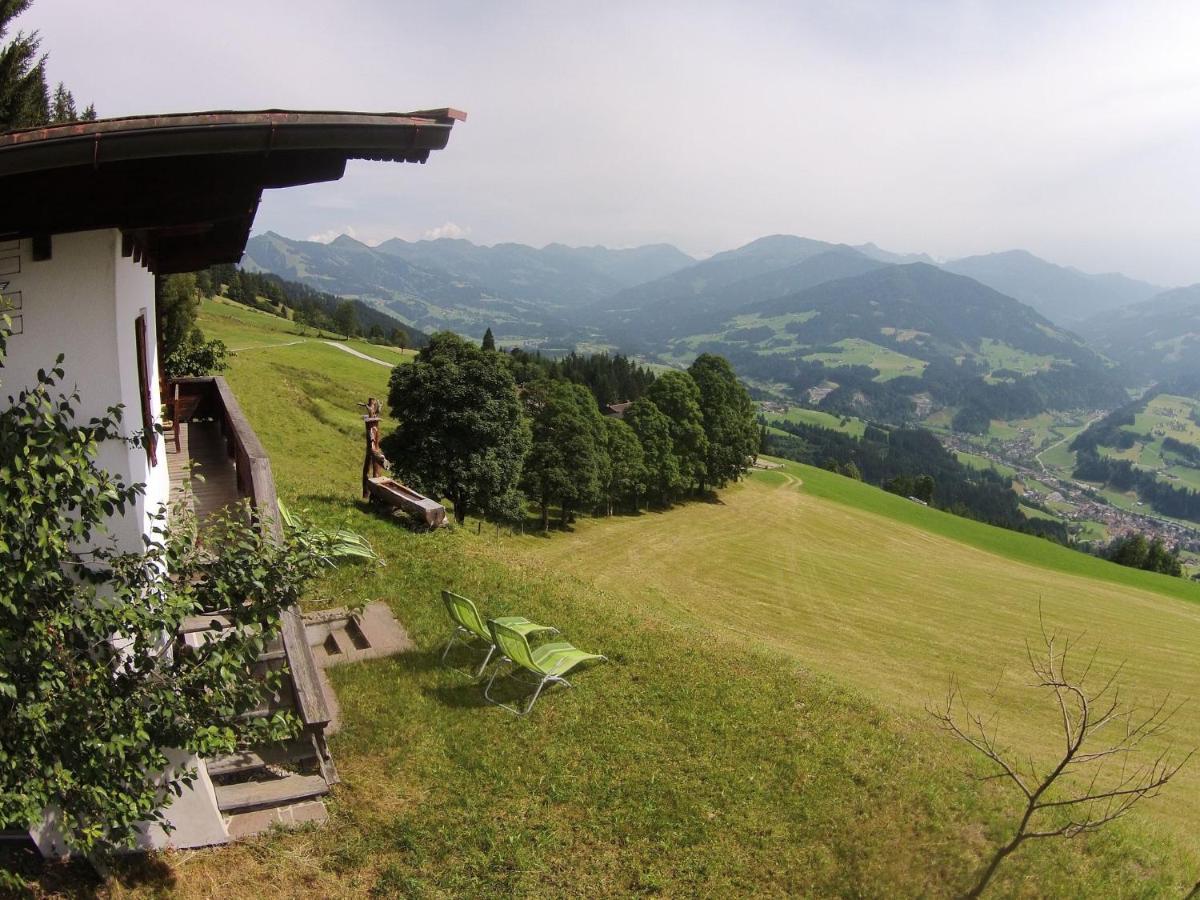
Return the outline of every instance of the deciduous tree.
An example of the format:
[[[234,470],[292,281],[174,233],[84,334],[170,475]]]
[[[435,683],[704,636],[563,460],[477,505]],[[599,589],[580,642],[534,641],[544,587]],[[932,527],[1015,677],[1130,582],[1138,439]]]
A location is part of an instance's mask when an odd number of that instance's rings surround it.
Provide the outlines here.
[[[1038,765],[1033,756],[1001,747],[994,717],[974,713],[963,698],[957,681],[952,676],[945,701],[930,712],[942,728],[981,754],[996,771],[991,777],[1002,779],[1017,792],[1020,802],[1019,818],[1009,838],[996,848],[966,897],[979,897],[993,878],[1002,862],[1029,840],[1069,837],[1097,830],[1128,813],[1141,800],[1159,795],[1195,751],[1176,757],[1162,739],[1180,705],[1171,705],[1169,697],[1144,707],[1122,701],[1119,682],[1120,666],[1104,677],[1091,678],[1097,654],[1095,650],[1075,664],[1071,641],[1047,630],[1043,622],[1041,648],[1026,647],[1034,684],[1046,694],[1061,726],[1060,751]]]
[[[629,501],[636,510],[641,495],[645,492],[647,477],[644,452],[636,434],[630,425],[621,419],[609,416],[604,418],[608,459],[609,463],[605,487],[606,513],[611,516],[615,502]]]
[[[445,332],[434,335],[412,363],[397,365],[392,372],[389,390],[389,408],[400,425],[384,439],[384,451],[400,474],[429,496],[450,498],[456,519],[461,524],[469,513],[490,514],[494,506],[517,485],[530,438],[513,378],[498,356],[486,352],[453,334]]]
[[[532,419],[532,444],[524,465],[523,483],[526,494],[539,503],[543,530],[549,529],[549,504],[556,500],[560,503],[563,527],[568,523],[571,511],[597,502],[601,499],[608,462],[603,421],[591,395],[585,387],[560,380],[543,380],[527,387],[526,405]]]
[[[744,474],[757,452],[760,436],[752,402],[728,361],[720,356],[706,353],[699,355],[688,370],[699,390],[700,407],[707,444],[704,474],[699,478],[701,490],[708,484],[720,487]]]
[[[643,451],[648,489],[654,492],[663,505],[669,505],[674,494],[686,484],[681,472],[671,436],[671,422],[650,399],[643,398],[632,403],[625,413],[624,419],[636,434]]]
[[[683,487],[704,483],[706,476],[706,461],[709,449],[700,402],[700,391],[692,377],[687,372],[674,371],[658,376],[645,395],[669,420],[673,449]]]
[[[359,333],[359,325],[356,308],[353,300],[345,299],[338,303],[333,314],[333,323],[338,332],[348,337],[353,337]]]

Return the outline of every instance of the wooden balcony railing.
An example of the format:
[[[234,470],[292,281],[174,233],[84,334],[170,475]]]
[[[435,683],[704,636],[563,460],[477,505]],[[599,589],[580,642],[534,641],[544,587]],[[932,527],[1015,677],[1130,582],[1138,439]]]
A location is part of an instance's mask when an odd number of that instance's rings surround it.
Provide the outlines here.
[[[225,378],[218,376],[178,378],[169,383],[169,417],[180,417],[185,421],[209,419],[219,422],[229,458],[235,467],[238,496],[250,500],[257,523],[275,540],[282,540],[283,533],[272,469],[268,455],[245,415]],[[308,643],[301,613],[294,605],[283,613],[281,636],[289,667],[297,712],[307,729],[323,730],[332,717],[318,674],[316,663]]]

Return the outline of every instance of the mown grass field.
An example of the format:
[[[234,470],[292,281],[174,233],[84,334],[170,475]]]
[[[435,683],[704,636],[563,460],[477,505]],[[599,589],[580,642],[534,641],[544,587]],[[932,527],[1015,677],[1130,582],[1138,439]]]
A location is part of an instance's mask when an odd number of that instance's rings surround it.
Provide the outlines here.
[[[387,559],[387,566],[339,568],[313,590],[313,605],[384,598],[409,630],[418,650],[395,658],[333,669],[344,725],[331,743],[343,780],[330,799],[331,820],[324,828],[275,833],[226,849],[163,855],[148,865],[124,866],[103,892],[118,897],[731,896],[926,897],[965,892],[987,849],[1004,835],[1014,804],[973,758],[933,728],[921,705],[938,697],[951,670],[975,693],[1000,681],[1004,732],[1023,744],[1037,724],[1023,693],[1022,640],[1035,632],[1038,596],[1050,621],[1090,628],[1110,659],[1127,653],[1136,694],[1153,695],[1172,678],[1193,694],[1200,609],[1190,585],[1111,566],[1034,539],[951,517],[829,473],[789,464],[726,490],[717,503],[693,503],[668,512],[582,521],[572,534],[513,536],[487,526],[416,535],[358,502],[362,424],[355,403],[385,393],[387,370],[316,342],[238,354],[227,377],[271,454],[280,494],[298,513],[324,525],[347,525],[365,534]],[[1005,865],[994,896],[1166,896],[1182,894],[1200,875],[1195,834],[1195,771],[1142,817],[1088,838],[1030,845]],[[612,657],[545,697],[527,720],[484,705],[478,684],[436,661],[449,629],[436,594],[446,586],[476,598],[487,614],[522,614],[559,626],[569,640]],[[1197,740],[1197,710],[1188,710],[1180,740]]]
[[[1146,701],[1170,693],[1200,697],[1200,673],[1194,665],[1194,648],[1200,645],[1200,589],[1181,580],[1129,572],[1045,542],[956,519],[823,471],[788,463],[781,473],[754,474],[745,485],[726,492],[721,502],[691,509],[670,528],[655,515],[582,525],[574,535],[548,542],[525,538],[529,559],[543,566],[567,565],[615,594],[712,622],[754,643],[784,650],[806,665],[834,674],[888,705],[919,715],[952,671],[979,692],[1000,685],[997,699],[1011,740],[1051,749],[1038,735],[1046,723],[1024,689],[1024,640],[1036,636],[1039,603],[1049,623],[1088,634],[1087,642],[1099,645],[1104,666],[1126,661],[1126,679]],[[1197,821],[1197,809],[1185,799],[1200,790],[1200,770],[1193,770],[1147,813],[1155,820],[1186,833]],[[1191,708],[1179,717],[1177,739],[1188,748],[1200,744],[1200,708]]]

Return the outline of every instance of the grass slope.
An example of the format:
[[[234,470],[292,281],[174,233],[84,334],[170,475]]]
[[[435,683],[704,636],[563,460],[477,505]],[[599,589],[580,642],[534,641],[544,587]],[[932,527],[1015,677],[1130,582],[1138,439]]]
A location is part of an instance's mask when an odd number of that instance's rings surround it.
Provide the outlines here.
[[[676,610],[791,654],[801,663],[839,676],[885,704],[917,715],[938,695],[951,671],[979,692],[1000,684],[999,702],[1009,738],[1051,750],[1038,736],[1045,725],[1041,705],[1030,709],[1023,660],[1025,640],[1036,635],[1039,602],[1049,622],[1088,633],[1088,641],[1103,645],[1099,659],[1108,666],[1126,660],[1125,678],[1147,702],[1171,691],[1182,697],[1200,695],[1200,674],[1194,664],[1194,648],[1200,645],[1200,590],[1181,580],[1130,572],[1036,539],[964,521],[821,470],[789,464],[780,472],[753,475],[748,483],[724,493],[721,503],[690,507],[685,515],[645,516],[604,523],[584,522],[573,536],[548,543],[526,538],[528,556],[542,566],[565,566],[629,601]],[[1200,811],[1180,800],[1200,790],[1200,769],[1192,767],[1152,811],[1153,818],[1185,833],[1200,821]],[[1180,714],[1176,738],[1186,748],[1200,744],[1200,708]]]
[[[106,889],[113,896],[584,896],[949,896],[964,892],[987,849],[1005,834],[1012,798],[963,773],[983,771],[916,708],[953,666],[973,685],[1020,661],[1007,649],[1028,630],[1032,598],[1006,604],[1002,588],[1013,566],[906,520],[919,507],[851,482],[797,467],[757,475],[713,504],[694,504],[670,512],[584,523],[575,534],[545,539],[463,529],[419,536],[369,512],[357,500],[362,425],[353,403],[383,393],[388,371],[312,342],[236,355],[228,378],[271,454],[281,496],[313,521],[357,528],[386,556],[387,567],[337,569],[314,592],[317,604],[384,598],[409,630],[419,649],[397,658],[333,669],[344,725],[331,744],[342,775],[327,827],[272,834],[219,851],[163,855],[155,865],[125,867]],[[613,659],[575,676],[576,690],[551,692],[526,720],[482,704],[479,686],[437,662],[449,629],[436,596],[445,586],[478,598],[486,614],[518,613],[559,625],[568,639]],[[1182,892],[1197,877],[1197,860],[1181,841],[1124,823],[1097,836],[1024,848],[1001,874],[999,895],[1149,896]],[[1109,611],[1116,594],[1144,619],[1130,635],[1145,637],[1161,612],[1160,663],[1174,671],[1177,642],[1188,638],[1200,608],[1093,579],[1061,578]],[[1018,566],[1021,585],[1059,578],[1044,569]],[[994,642],[973,618],[990,607]],[[913,688],[907,701],[887,686],[894,679]],[[1066,608],[1057,596],[1047,604],[1052,615]],[[964,646],[944,646],[963,634],[974,635]]]
[[[232,352],[279,346],[314,340],[332,340],[384,361],[395,362],[411,357],[416,352],[356,339],[347,339],[339,335],[323,331],[223,298],[206,298],[201,301],[200,323],[206,338],[222,340]]]

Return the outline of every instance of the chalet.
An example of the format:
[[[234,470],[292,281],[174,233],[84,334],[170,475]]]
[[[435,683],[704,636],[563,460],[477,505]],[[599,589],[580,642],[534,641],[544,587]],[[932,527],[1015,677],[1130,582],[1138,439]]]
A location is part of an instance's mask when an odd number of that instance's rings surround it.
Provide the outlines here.
[[[114,443],[102,448],[99,465],[147,488],[138,508],[112,520],[110,531],[120,548],[140,551],[155,512],[166,507],[189,457],[204,459],[211,484],[205,503],[247,496],[257,508],[273,510],[275,495],[269,459],[223,378],[192,379],[160,387],[155,322],[155,276],[239,262],[264,190],[340,179],[351,159],[423,163],[448,141],[453,124],[466,116],[452,108],[388,114],[278,111],[212,112],[98,120],[0,134],[0,293],[13,325],[2,375],[6,393],[34,382],[36,371],[65,353],[66,385],[78,385],[80,415],[86,418],[123,403],[131,432],[162,423],[164,404],[187,411],[198,422],[181,426],[179,439],[150,440],[143,449]],[[299,611],[291,610],[274,657],[286,660],[291,674],[285,693],[306,728],[288,760],[301,774],[281,778],[268,789],[236,780],[238,771],[264,765],[263,759],[196,760],[201,778],[167,810],[175,831],[150,830],[146,845],[185,847],[218,844],[273,822],[303,818],[337,776],[323,736],[332,716]],[[57,852],[54,832],[48,827],[33,835],[44,852]]]
[[[611,403],[606,405],[604,413],[607,416],[617,418],[624,418],[625,413],[632,405],[632,401],[619,401],[621,402]]]

